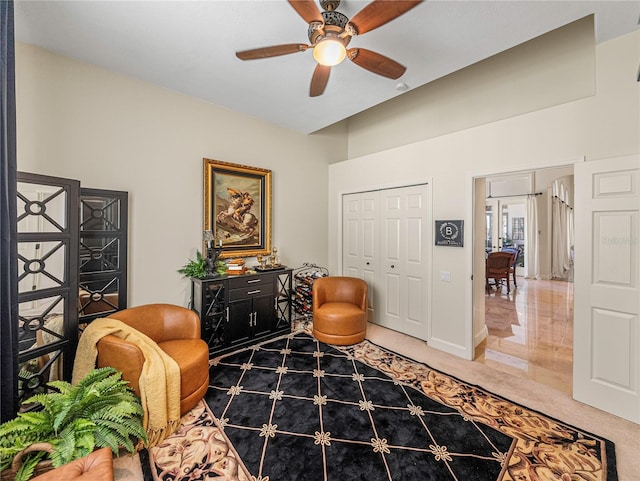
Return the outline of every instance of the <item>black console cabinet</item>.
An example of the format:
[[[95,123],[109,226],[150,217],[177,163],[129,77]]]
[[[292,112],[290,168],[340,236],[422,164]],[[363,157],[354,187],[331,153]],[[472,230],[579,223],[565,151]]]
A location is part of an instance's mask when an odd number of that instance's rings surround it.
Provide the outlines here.
[[[223,354],[290,332],[292,319],[291,302],[292,280],[292,270],[287,268],[253,274],[249,274],[199,279],[192,279],[191,286],[192,309],[201,317],[201,336],[208,344],[211,357]]]

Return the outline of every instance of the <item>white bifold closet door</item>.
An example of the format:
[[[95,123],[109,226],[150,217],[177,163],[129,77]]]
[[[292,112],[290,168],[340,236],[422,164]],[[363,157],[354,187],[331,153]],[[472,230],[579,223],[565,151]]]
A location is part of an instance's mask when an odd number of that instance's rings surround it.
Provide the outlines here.
[[[343,274],[364,279],[369,284],[369,321],[427,341],[429,321],[430,286],[428,253],[431,245],[430,191],[427,184],[344,195],[343,200]]]

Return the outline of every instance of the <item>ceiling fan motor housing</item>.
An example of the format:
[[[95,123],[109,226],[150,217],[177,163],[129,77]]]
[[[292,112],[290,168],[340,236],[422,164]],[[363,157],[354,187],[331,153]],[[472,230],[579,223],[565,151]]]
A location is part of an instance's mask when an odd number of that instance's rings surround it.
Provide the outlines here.
[[[351,41],[351,34],[344,34],[348,27],[349,18],[345,15],[339,12],[333,10],[331,11],[322,11],[323,23],[317,22],[310,22],[308,30],[308,37],[312,45],[325,38],[331,37],[342,42],[345,46]]]

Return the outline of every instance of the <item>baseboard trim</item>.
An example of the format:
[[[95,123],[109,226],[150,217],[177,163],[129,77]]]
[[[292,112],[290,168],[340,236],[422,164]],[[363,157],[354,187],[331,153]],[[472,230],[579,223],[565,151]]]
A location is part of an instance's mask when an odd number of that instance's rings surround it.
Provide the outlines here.
[[[488,337],[488,329],[485,323],[480,331],[475,334],[474,339],[474,348],[476,347],[483,341]]]
[[[448,341],[441,340],[436,338],[429,338],[427,342],[429,346],[464,359],[467,359],[466,350],[464,346],[454,344]]]

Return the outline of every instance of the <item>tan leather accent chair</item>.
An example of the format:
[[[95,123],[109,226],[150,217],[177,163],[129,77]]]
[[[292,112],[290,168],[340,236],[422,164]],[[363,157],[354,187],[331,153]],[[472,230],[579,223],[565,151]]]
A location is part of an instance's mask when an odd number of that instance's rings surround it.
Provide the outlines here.
[[[180,369],[181,380],[180,409],[182,416],[196,405],[203,397],[207,390],[209,382],[209,353],[207,344],[200,338],[200,319],[194,311],[183,307],[167,304],[150,304],[126,309],[110,314],[110,318],[116,319],[136,329],[155,341],[162,350],[176,361]],[[110,366],[122,372],[123,378],[128,381],[139,397],[139,379],[144,361],[143,353],[136,345],[112,335],[107,335],[100,340],[97,345],[98,352],[97,367]]]
[[[364,280],[351,277],[330,276],[316,279],[313,284],[313,334],[316,339],[322,342],[339,345],[349,345],[361,342],[365,339],[367,322],[367,308],[366,303],[368,286]]]

